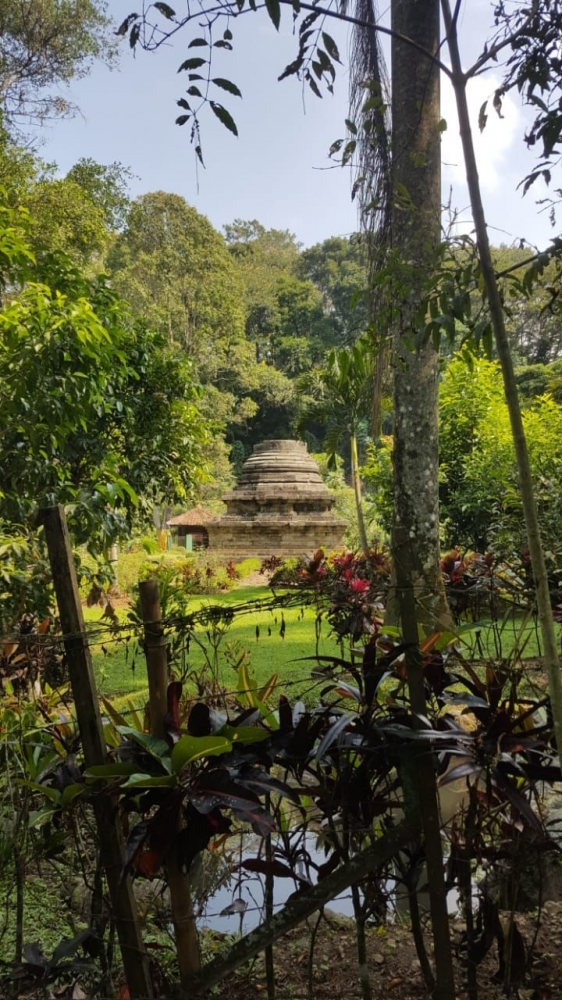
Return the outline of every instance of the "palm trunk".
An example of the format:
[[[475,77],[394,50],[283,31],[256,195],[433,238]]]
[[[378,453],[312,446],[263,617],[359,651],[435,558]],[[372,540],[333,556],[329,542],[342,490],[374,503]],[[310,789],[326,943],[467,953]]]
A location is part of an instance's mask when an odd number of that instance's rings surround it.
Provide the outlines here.
[[[466,81],[462,70],[457,35],[448,0],[441,0],[453,73],[453,81],[469,192],[478,246],[481,270],[489,306],[496,346],[502,372],[506,401],[509,412],[524,514],[536,592],[536,598],[544,650],[544,660],[548,677],[556,740],[559,756],[562,752],[562,679],[545,562],[535,501],[530,464],[509,343],[505,326],[502,304],[492,260],[481,194],[466,95]]]
[[[394,290],[395,317],[394,332],[394,414],[395,424],[394,481],[395,528],[405,528],[410,544],[417,617],[422,626],[449,628],[452,623],[446,599],[439,562],[438,433],[438,354],[431,343],[416,351],[415,344],[420,322],[416,314],[427,276],[434,268],[441,237],[440,89],[438,71],[431,58],[393,35],[392,44],[392,233],[393,255],[398,276]],[[436,56],[439,49],[439,0],[392,0],[392,30],[411,39]]]
[[[355,500],[360,544],[367,559],[368,557],[369,547],[362,505],[362,491],[359,470],[358,452],[356,435],[352,432],[351,437],[351,466],[352,478]]]

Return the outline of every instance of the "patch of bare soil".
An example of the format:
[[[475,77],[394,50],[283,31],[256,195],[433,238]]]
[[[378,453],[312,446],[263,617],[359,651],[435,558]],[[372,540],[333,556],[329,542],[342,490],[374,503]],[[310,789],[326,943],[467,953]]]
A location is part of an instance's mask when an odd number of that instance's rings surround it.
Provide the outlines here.
[[[267,572],[262,573],[258,570],[234,582],[234,589],[241,588],[266,586],[271,578],[272,574]]]
[[[317,917],[290,932],[274,946],[275,984],[275,1000],[361,1000],[356,955],[356,942],[353,921],[326,910],[313,943]],[[562,902],[547,902],[543,910],[541,930],[536,936],[536,916],[517,914],[516,925],[524,938],[528,968],[508,995],[498,974],[499,964],[497,951],[494,945],[478,969],[478,1000],[503,1000],[507,995],[518,1000],[562,1000]],[[383,928],[372,928],[367,931],[368,960],[372,1000],[428,1000],[430,993],[423,980],[409,927],[405,924],[392,924]],[[89,986],[88,977],[77,974],[75,978],[46,986],[22,969],[19,975],[4,974],[0,960],[0,1000],[111,1000],[107,994]],[[226,978],[209,996],[213,1000],[250,1000],[268,995],[262,955],[246,968]],[[468,1000],[462,942],[463,924],[453,919],[451,926],[456,957],[456,1000]],[[208,932],[205,949],[209,959],[228,947],[228,939],[216,932]],[[179,994],[157,974],[154,981],[155,996],[162,1000],[172,1000]],[[129,1000],[128,992],[122,981],[117,990],[118,1000]]]
[[[276,1000],[354,1000],[361,997],[358,975],[353,921],[327,912],[320,925],[311,958],[311,943],[316,920],[312,920],[291,932],[273,947],[276,978]],[[429,992],[423,980],[409,926],[395,924],[388,927],[368,930],[368,960],[373,1000],[427,1000]],[[562,1000],[562,903],[546,903],[541,928],[535,942],[536,919],[527,915],[518,915],[515,922],[524,939],[529,968],[510,995],[521,1000]],[[253,965],[225,981],[214,995],[219,1000],[246,1000],[251,997],[268,995],[262,956]],[[499,972],[498,952],[494,945],[478,969],[478,1000],[499,1000],[506,996]],[[452,934],[456,957],[457,1000],[467,1000],[466,975],[462,960],[463,948],[461,922],[452,921]]]

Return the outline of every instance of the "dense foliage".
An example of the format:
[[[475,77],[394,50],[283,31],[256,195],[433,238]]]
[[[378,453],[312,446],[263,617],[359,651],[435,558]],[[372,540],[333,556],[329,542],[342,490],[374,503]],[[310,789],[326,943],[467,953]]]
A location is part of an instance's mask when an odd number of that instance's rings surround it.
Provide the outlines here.
[[[93,554],[100,555],[119,537],[130,533],[134,518],[150,517],[155,503],[184,501],[192,492],[203,465],[202,447],[208,436],[198,409],[198,391],[187,357],[142,323],[133,321],[126,303],[119,299],[103,277],[86,278],[65,255],[54,251],[37,258],[28,241],[28,214],[3,204],[1,210],[0,245],[4,299],[0,315],[0,401],[1,467],[0,520],[3,542],[4,612],[21,610],[10,586],[26,577],[39,509],[58,502],[66,504],[75,543],[86,543]],[[37,572],[37,560],[32,559],[32,574]]]
[[[500,552],[522,551],[526,544],[521,502],[519,494],[510,424],[499,369],[497,363],[475,358],[469,366],[463,358],[456,357],[448,366],[441,385],[440,402],[441,499],[446,539],[484,552],[489,546]],[[545,393],[531,399],[523,413],[524,423],[534,476],[535,494],[546,548],[559,553],[560,521],[560,444],[562,429],[562,409],[549,394]]]
[[[73,113],[77,109],[61,90],[61,85],[87,74],[96,58],[111,62],[115,56],[115,45],[111,35],[111,21],[107,13],[107,4],[101,0],[6,0],[0,7],[0,34],[2,38],[2,51],[0,57],[0,109],[5,121],[15,127]]]

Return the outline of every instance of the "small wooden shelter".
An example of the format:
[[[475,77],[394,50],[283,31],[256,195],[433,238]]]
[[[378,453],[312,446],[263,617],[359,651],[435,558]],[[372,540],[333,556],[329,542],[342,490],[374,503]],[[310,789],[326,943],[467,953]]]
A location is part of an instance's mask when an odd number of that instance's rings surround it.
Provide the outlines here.
[[[206,549],[209,544],[209,538],[207,526],[215,520],[215,516],[198,505],[192,509],[168,520],[165,526],[172,531],[172,545],[174,541],[177,545],[191,551]]]

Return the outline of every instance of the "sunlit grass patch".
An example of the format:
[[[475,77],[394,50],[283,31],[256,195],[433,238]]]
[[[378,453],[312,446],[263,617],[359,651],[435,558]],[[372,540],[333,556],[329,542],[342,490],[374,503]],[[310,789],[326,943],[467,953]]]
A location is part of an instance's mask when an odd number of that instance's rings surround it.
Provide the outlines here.
[[[250,659],[250,667],[259,684],[263,685],[276,672],[279,676],[280,690],[295,688],[295,698],[311,686],[310,674],[313,663],[302,659],[314,656],[317,650],[322,655],[337,655],[340,649],[330,634],[329,624],[324,620],[319,625],[318,641],[316,611],[308,607],[277,608],[271,611],[261,609],[254,611],[247,607],[251,602],[272,598],[271,591],[265,585],[261,587],[241,587],[224,594],[207,597],[193,597],[189,602],[188,613],[207,607],[243,607],[244,613],[235,616],[227,628],[215,630],[207,626],[197,626],[194,638],[182,655],[182,664],[188,671],[203,671],[207,662],[217,660],[221,685],[229,689],[236,690],[237,676],[231,665],[235,650],[248,650]],[[91,648],[99,692],[109,696],[135,694],[147,688],[146,670],[143,652],[138,641],[139,630],[123,629],[122,633],[109,629],[101,638],[96,627],[96,638]],[[102,627],[108,620],[102,618],[102,610],[97,607],[84,610],[89,628],[95,624]],[[122,624],[127,622],[127,609],[119,608],[117,613]]]

